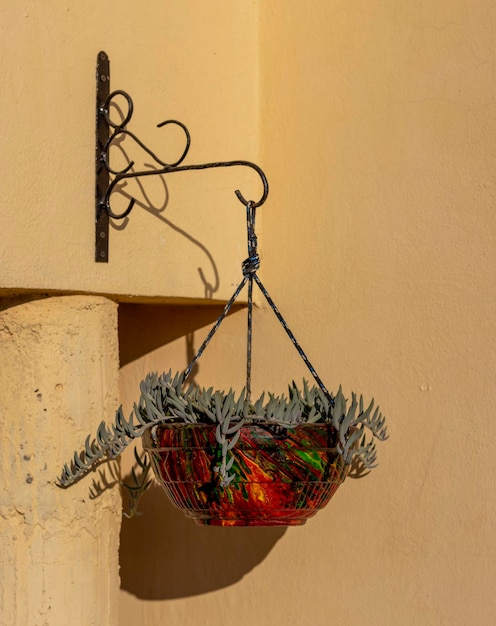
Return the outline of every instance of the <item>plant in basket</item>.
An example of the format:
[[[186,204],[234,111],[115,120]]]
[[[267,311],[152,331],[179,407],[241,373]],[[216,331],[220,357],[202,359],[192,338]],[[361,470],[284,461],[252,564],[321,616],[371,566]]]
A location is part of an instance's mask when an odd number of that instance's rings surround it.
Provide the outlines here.
[[[109,428],[102,422],[93,440],[87,439],[84,451],[75,454],[72,463],[65,466],[59,483],[67,487],[105,459],[117,457],[133,439],[141,437],[157,479],[175,505],[199,524],[231,526],[238,525],[300,525],[326,505],[346,476],[354,460],[371,469],[376,463],[375,439],[384,440],[387,436],[385,419],[373,400],[365,408],[362,397],[352,394],[351,404],[346,401],[340,387],[335,397],[328,396],[317,386],[309,387],[305,380],[301,390],[292,382],[287,396],[263,395],[256,401],[251,403],[244,389],[237,398],[232,390],[226,393],[184,384],[184,375],[151,374],[142,382],[140,398],[129,418],[119,408],[114,425]],[[133,495],[133,489],[142,492],[149,483],[135,479],[135,485],[126,485]],[[150,466],[141,460],[145,480]],[[373,435],[368,440],[366,430]]]

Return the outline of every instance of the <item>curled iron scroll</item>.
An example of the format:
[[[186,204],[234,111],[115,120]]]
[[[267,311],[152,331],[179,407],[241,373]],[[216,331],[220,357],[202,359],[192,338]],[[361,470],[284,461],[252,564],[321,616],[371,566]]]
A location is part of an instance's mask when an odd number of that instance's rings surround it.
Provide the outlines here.
[[[117,185],[124,180],[161,175],[184,171],[201,170],[225,167],[241,166],[253,169],[259,175],[264,189],[261,198],[257,201],[247,200],[240,190],[235,190],[235,195],[245,208],[249,201],[254,209],[260,206],[266,201],[269,189],[267,179],[262,169],[252,162],[243,160],[223,161],[201,164],[181,165],[189,150],[191,143],[191,137],[188,129],[182,122],[172,119],[157,124],[158,129],[172,124],[179,126],[185,134],[185,147],[179,159],[171,163],[167,163],[161,159],[151,150],[133,133],[125,128],[131,119],[134,108],[132,99],[127,93],[121,90],[116,90],[109,94],[102,108],[102,112],[108,125],[114,129],[101,153],[101,160],[105,167],[114,177],[105,194],[102,205],[112,219],[123,219],[130,213],[136,201],[134,197],[130,199],[128,206],[122,213],[114,213],[110,206],[110,198]],[[117,138],[124,135],[131,137],[155,162],[159,168],[141,171],[131,171],[135,164],[132,160],[121,170],[114,170],[109,163],[109,154],[110,148]],[[119,122],[112,121],[109,113],[112,101],[116,96],[123,96],[127,103],[128,108],[127,112]]]

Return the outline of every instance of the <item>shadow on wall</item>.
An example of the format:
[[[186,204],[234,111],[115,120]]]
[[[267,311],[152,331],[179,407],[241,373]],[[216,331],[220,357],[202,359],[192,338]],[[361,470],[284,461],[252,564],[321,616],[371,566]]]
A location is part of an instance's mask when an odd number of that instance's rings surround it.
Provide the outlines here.
[[[161,487],[153,486],[143,499],[141,505],[142,516],[123,520],[121,531],[120,564],[121,588],[139,598],[149,600],[172,599],[202,594],[232,585],[241,579],[264,559],[285,532],[286,528],[226,528],[197,526],[171,505]]]
[[[122,189],[129,184],[130,180],[124,180],[115,187],[115,191],[127,201],[129,208],[131,200],[138,207],[145,210],[159,220],[166,226],[180,235],[204,252],[212,269],[214,277],[213,284],[208,280],[202,268],[198,268],[199,275],[204,287],[204,299],[212,299],[219,286],[219,276],[216,264],[212,255],[203,243],[165,217],[164,213],[169,203],[169,194],[164,175],[157,175],[155,178],[161,183],[161,201],[153,201],[139,177],[133,179],[134,185],[132,185],[138,192],[138,199]],[[129,135],[120,134],[109,143],[119,153],[125,165],[121,172],[128,171],[128,176],[136,173],[135,160],[130,157],[124,146],[126,137],[129,141]],[[112,219],[111,226],[116,230],[124,230],[129,222],[129,217]],[[114,123],[124,123],[125,115],[120,107],[115,102],[111,102],[111,113],[116,114],[118,120]],[[155,164],[144,162],[143,167],[145,172],[157,171],[158,158]],[[155,156],[145,146],[141,146],[141,151],[145,150],[146,157]],[[182,158],[184,158],[188,150],[187,144]],[[117,210],[117,214],[122,213],[122,206],[121,211]],[[160,162],[161,167],[165,163]]]
[[[132,361],[137,359],[164,345],[182,337],[188,338],[193,332],[205,326],[213,325],[224,309],[223,305],[196,306],[131,304],[120,303],[119,308],[119,337],[120,363],[121,367]],[[188,344],[188,361],[194,356],[194,348]],[[241,309],[244,305],[233,305],[229,316]]]
[[[236,583],[264,559],[284,533],[286,528],[225,528],[197,526],[172,505],[160,487],[153,485],[140,502],[141,517],[123,518],[120,544],[121,588],[139,598],[149,600],[170,599],[196,595],[223,588]],[[176,339],[186,337],[187,359],[192,359],[196,347],[188,339],[199,328],[212,325],[223,310],[223,306],[172,306],[136,304],[120,304],[119,309],[119,329],[121,366],[127,364]],[[243,307],[233,306],[232,313]]]

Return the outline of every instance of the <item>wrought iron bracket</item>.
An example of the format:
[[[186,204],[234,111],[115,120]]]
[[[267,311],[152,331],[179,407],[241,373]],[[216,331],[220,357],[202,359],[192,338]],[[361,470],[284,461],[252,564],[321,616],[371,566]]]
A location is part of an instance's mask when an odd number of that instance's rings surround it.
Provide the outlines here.
[[[109,172],[103,159],[110,134],[110,129],[105,112],[105,106],[110,92],[110,66],[109,59],[106,53],[102,51],[97,55],[96,84],[96,154],[95,158],[96,172],[95,199],[96,203],[95,214],[96,235],[95,240],[95,262],[108,262],[109,214],[105,207],[105,195],[109,185]]]
[[[120,183],[128,179],[169,174],[176,172],[238,166],[248,167],[256,171],[260,178],[263,186],[263,193],[258,201],[248,200],[238,189],[234,192],[244,207],[249,206],[255,209],[265,202],[269,190],[267,178],[261,168],[252,162],[241,160],[217,162],[199,164],[181,165],[189,151],[191,139],[188,129],[182,122],[170,119],[157,124],[158,129],[171,124],[181,128],[185,136],[185,147],[179,159],[172,163],[166,163],[155,154],[133,133],[126,128],[133,114],[133,102],[129,94],[121,90],[110,92],[110,64],[108,55],[102,51],[98,53],[96,78],[97,82],[96,115],[96,157],[95,262],[109,262],[109,219],[118,220],[123,219],[129,215],[135,203],[135,199],[131,198],[127,207],[122,213],[116,213],[112,210],[110,202],[112,194]],[[156,162],[156,168],[135,172],[133,160],[121,170],[111,169],[109,154],[110,148],[114,141],[124,135],[130,137]],[[119,121],[112,121],[109,110],[113,99],[118,96],[124,97],[127,102],[128,109]]]

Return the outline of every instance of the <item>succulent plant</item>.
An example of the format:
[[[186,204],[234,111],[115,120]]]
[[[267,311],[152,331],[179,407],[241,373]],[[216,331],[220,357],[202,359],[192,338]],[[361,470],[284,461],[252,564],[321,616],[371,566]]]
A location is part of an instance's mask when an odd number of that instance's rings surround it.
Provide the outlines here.
[[[365,408],[363,397],[352,393],[351,403],[347,402],[340,386],[336,395],[328,397],[319,387],[309,385],[305,380],[301,391],[293,381],[288,390],[288,395],[263,394],[254,402],[248,401],[244,388],[237,398],[232,389],[226,392],[204,389],[192,384],[185,385],[183,374],[168,372],[161,375],[152,372],[140,384],[141,396],[127,420],[121,406],[118,410],[114,423],[108,428],[103,421],[99,426],[95,437],[88,436],[81,452],[75,452],[71,462],[65,464],[57,484],[67,488],[105,460],[117,458],[133,440],[140,437],[151,426],[162,423],[200,423],[216,425],[216,439],[221,451],[220,460],[214,470],[219,476],[221,486],[227,487],[234,477],[230,474],[233,458],[230,452],[236,444],[243,424],[262,423],[274,429],[293,429],[304,423],[330,423],[336,432],[336,449],[348,466],[357,458],[367,468],[375,468],[377,457],[374,439],[385,440],[388,436],[384,417],[377,406],[374,410],[374,400]],[[141,481],[134,475],[134,485],[125,485],[130,491],[134,509],[135,493],[141,494],[149,485],[149,481]],[[148,474],[146,460],[137,464]],[[367,429],[372,434],[373,438],[367,439]]]

